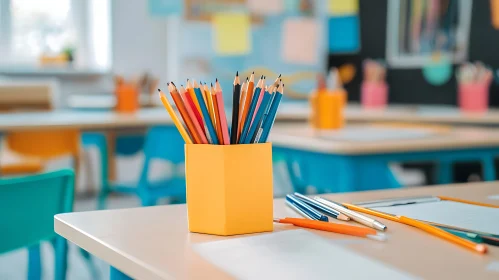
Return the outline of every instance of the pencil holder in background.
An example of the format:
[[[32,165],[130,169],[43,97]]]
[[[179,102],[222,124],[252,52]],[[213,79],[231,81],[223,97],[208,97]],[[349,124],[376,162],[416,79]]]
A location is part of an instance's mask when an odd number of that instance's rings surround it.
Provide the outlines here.
[[[368,109],[383,109],[386,107],[388,100],[388,86],[386,82],[374,81],[364,81],[361,86],[361,103],[363,108]]]
[[[116,112],[131,113],[136,112],[139,108],[139,89],[135,84],[131,83],[123,83],[119,84],[116,84],[115,88],[116,104]]]
[[[346,103],[347,95],[346,91],[343,89],[338,89],[334,91],[324,90],[312,93],[310,97],[311,113],[310,121],[313,128],[318,129],[341,129],[344,125],[344,115],[343,111]]]
[[[461,112],[472,112],[479,113],[488,111],[489,95],[489,83],[482,82],[480,83],[458,83],[458,101]]]
[[[233,235],[273,231],[273,191],[272,168],[272,147],[270,142],[260,144],[226,145],[185,144],[186,184],[186,190],[189,231],[194,232],[226,236]]]

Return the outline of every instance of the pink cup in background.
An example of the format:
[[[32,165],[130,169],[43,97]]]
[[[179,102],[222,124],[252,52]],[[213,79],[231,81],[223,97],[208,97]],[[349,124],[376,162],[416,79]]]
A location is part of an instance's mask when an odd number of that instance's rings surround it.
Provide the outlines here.
[[[489,90],[489,83],[482,82],[480,83],[458,83],[458,103],[461,111],[466,112],[486,112],[488,108]]]
[[[382,109],[386,107],[388,99],[388,85],[384,82],[380,82],[364,81],[361,86],[361,103],[363,108],[368,109]]]

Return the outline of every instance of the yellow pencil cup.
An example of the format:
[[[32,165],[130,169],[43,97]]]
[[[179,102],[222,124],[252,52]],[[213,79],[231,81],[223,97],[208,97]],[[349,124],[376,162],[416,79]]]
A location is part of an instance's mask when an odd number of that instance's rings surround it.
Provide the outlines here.
[[[319,129],[341,129],[344,125],[344,118],[343,111],[346,104],[347,95],[345,90],[341,89],[341,90],[317,92],[312,93],[310,97],[311,111],[311,117],[310,119],[312,127]]]
[[[270,142],[260,144],[226,145],[185,144],[186,186],[189,231],[193,232],[227,236],[231,235],[273,231],[273,190],[272,167],[272,146]]]

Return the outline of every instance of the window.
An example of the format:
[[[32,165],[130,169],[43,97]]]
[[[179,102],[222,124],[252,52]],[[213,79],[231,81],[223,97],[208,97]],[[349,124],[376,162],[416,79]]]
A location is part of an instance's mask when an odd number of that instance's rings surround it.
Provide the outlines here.
[[[73,49],[75,54],[75,66],[89,68],[110,69],[110,0],[0,0],[0,50],[3,55],[0,56],[0,64],[5,67],[11,65],[36,65],[41,54],[58,54],[67,49]]]

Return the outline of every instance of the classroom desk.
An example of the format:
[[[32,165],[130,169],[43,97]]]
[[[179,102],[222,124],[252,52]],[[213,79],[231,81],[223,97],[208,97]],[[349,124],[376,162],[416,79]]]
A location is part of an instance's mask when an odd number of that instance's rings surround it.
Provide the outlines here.
[[[332,139],[314,130],[307,125],[276,124],[270,136],[270,140],[273,144],[274,155],[285,159],[295,189],[302,191],[309,186],[313,186],[320,192],[342,192],[388,188],[397,188],[401,186],[393,175],[388,166],[389,162],[418,162],[427,161],[436,162],[438,166],[437,181],[441,184],[447,184],[452,182],[453,174],[452,164],[461,161],[480,161],[483,165],[485,180],[490,181],[495,180],[494,157],[499,156],[499,129],[453,127],[424,136],[413,135],[406,138],[381,140],[372,140]],[[347,125],[342,131],[364,130],[368,131],[363,137],[369,138],[384,133],[389,126],[357,124]],[[296,163],[299,167],[299,172],[296,172]]]
[[[189,233],[187,227],[187,215],[185,205],[172,205],[140,208],[60,214],[55,216],[54,222],[55,232],[113,266],[111,279],[124,279],[117,269],[136,279],[229,279],[230,275],[207,262],[192,249],[193,244],[225,239],[223,237],[201,234]],[[348,249],[424,279],[497,279],[499,272],[487,270],[488,265],[499,260],[499,247],[489,246],[489,254],[480,255],[411,227],[379,218],[387,227],[388,240],[384,242],[376,242],[338,234],[310,231],[332,240],[358,239],[360,242],[343,243]],[[499,195],[499,183],[493,182],[402,189],[325,195],[338,202],[355,202],[406,196],[441,195],[494,204],[499,204],[498,200],[487,199],[489,195]],[[295,213],[285,207],[284,199],[275,199],[274,204],[274,217],[298,217]],[[289,225],[274,224],[274,231],[292,230],[296,228]]]
[[[382,110],[367,110],[362,108],[360,104],[356,103],[349,103],[345,110],[345,120],[352,122],[407,122],[430,123],[437,123],[455,125],[470,125],[499,126],[499,109],[491,109],[487,112],[482,114],[478,113],[461,113],[458,108],[454,106],[424,105],[405,105],[393,104]],[[310,110],[308,102],[294,102],[292,103],[284,103],[280,106],[278,116],[285,117],[296,121],[303,120],[308,120],[310,114]]]

